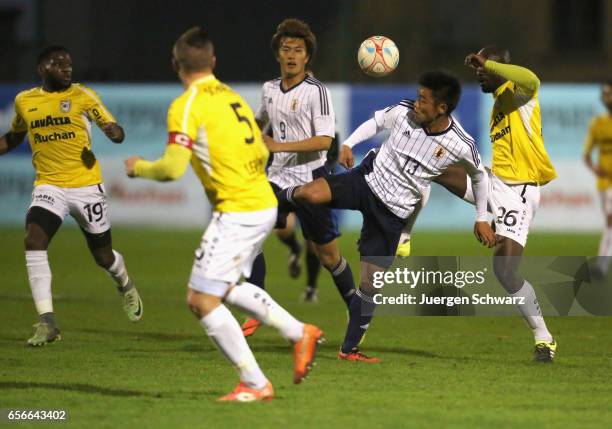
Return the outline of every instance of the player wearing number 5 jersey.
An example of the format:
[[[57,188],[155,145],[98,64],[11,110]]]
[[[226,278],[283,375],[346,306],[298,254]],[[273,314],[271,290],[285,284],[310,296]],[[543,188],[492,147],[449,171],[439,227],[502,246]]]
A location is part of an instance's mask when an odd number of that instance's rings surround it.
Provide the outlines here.
[[[260,321],[278,329],[283,336],[294,344],[294,383],[300,383],[310,369],[317,343],[323,334],[316,326],[301,323],[280,306],[264,291],[240,278],[250,277],[253,261],[276,221],[277,201],[265,175],[265,165],[269,154],[250,108],[238,94],[211,74],[216,63],[212,42],[200,28],[194,27],[183,34],[173,46],[173,65],[186,90],[171,105],[168,114],[168,144],[162,157],[152,163],[133,156],[125,162],[128,176],[164,181],[179,179],[190,163],[202,183],[213,209],[212,219],[195,254],[195,259],[188,285],[188,305],[212,341],[240,373],[240,384],[220,401],[250,401],[272,399],[273,387],[259,367],[236,320],[224,303],[229,303]]]
[[[138,321],[142,316],[142,302],[127,273],[122,255],[113,250],[107,203],[100,166],[92,151],[91,122],[95,123],[113,143],[121,143],[124,138],[124,132],[93,91],[85,86],[72,82],[72,62],[68,51],[60,46],[52,46],[42,51],[38,58],[38,72],[42,80],[42,86],[19,93],[15,100],[15,114],[10,131],[0,139],[0,156],[21,143],[27,133],[32,151],[32,161],[36,174],[32,199],[26,218],[26,234],[25,243],[28,278],[39,319],[34,336],[27,341],[29,346],[38,346],[61,339],[54,315],[51,290],[51,274],[47,254],[48,245],[68,213],[76,220],[83,232],[90,250],[95,260],[114,280],[123,298],[124,309],[130,321]]]

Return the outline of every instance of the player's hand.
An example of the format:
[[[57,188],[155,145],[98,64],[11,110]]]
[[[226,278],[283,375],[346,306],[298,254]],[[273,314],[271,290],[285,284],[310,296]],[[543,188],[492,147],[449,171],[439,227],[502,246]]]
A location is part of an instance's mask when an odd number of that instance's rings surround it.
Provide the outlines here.
[[[467,66],[477,70],[484,67],[485,61],[486,63],[486,59],[484,56],[477,54],[471,53],[466,56],[464,63]]]
[[[138,156],[132,156],[130,157],[124,161],[125,171],[128,177],[136,177],[135,170],[135,165],[138,160],[143,159],[142,157]]]
[[[121,126],[116,123],[107,123],[101,127],[102,130],[108,138],[116,144],[121,144],[124,139],[125,135],[123,130]]]
[[[354,165],[354,157],[352,149],[348,146],[344,145],[342,145],[340,151],[338,162],[340,164],[344,167],[348,169],[352,168]]]
[[[280,152],[282,151],[280,147],[281,145],[274,140],[274,139],[266,134],[262,135],[264,143],[267,147],[269,152],[271,153],[275,153]]]
[[[474,233],[478,241],[490,248],[496,245],[496,237],[494,232],[490,225],[488,221],[476,221],[474,228]]]
[[[595,175],[601,178],[604,178],[608,176],[608,173],[603,168],[598,165],[594,165],[592,168],[593,171]]]

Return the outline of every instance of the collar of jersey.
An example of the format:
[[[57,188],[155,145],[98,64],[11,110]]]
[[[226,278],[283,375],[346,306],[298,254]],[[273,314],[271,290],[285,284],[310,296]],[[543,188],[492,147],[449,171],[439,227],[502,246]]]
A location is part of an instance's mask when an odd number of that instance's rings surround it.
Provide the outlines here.
[[[508,81],[501,85],[494,91],[493,95],[494,97],[498,97],[502,92],[506,90],[511,83],[511,82],[509,79]]]
[[[200,78],[192,82],[191,81],[190,87],[207,81],[216,79],[217,78],[213,75],[215,74],[210,74],[210,75]]]
[[[454,124],[454,120],[452,116],[449,116],[450,121],[449,126],[445,129],[439,132],[433,133],[428,132],[426,128],[425,127],[421,127],[427,136],[435,136],[442,135],[446,133],[452,128]]]
[[[40,91],[45,94],[64,94],[68,92],[73,89],[73,87],[74,83],[70,83],[72,84],[67,88],[65,90],[59,91],[46,91],[42,85],[40,87]]]
[[[291,91],[295,88],[299,86],[304,82],[305,82],[308,77],[308,75],[306,75],[304,79],[298,83],[291,87],[286,90],[283,89],[282,82],[282,77],[281,80],[279,82],[279,87],[281,91],[283,94],[287,93]]]

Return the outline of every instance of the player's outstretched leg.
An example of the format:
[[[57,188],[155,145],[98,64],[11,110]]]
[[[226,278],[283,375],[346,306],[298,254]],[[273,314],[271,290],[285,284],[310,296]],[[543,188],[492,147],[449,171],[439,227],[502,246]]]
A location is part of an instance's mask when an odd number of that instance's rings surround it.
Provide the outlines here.
[[[26,342],[30,346],[40,346],[62,339],[54,317],[51,287],[52,276],[48,260],[47,250],[49,243],[61,225],[62,219],[53,213],[40,207],[34,206],[28,212],[26,219],[26,236],[24,241],[27,272],[32,295],[39,318],[39,322],[34,325],[36,333]]]
[[[86,238],[88,246],[97,264],[106,271],[109,276],[114,280],[118,292],[122,295],[123,301],[123,309],[130,321],[135,322],[141,320],[143,313],[143,304],[139,294],[133,282],[128,274],[123,256],[112,248],[112,241],[111,230],[109,229],[101,233],[92,233],[82,230]]]
[[[533,333],[535,341],[534,360],[538,362],[552,362],[557,348],[557,344],[548,329],[542,314],[538,299],[532,285],[526,280],[521,277],[518,270],[524,246],[506,237],[498,236],[498,245],[495,252],[494,261],[494,268],[496,276],[511,297],[522,298],[522,304],[517,304],[518,309]]]
[[[240,378],[240,384],[231,392],[217,400],[221,401],[250,402],[254,401],[269,400],[273,398],[274,392],[272,385],[262,372],[240,329],[239,324],[227,307],[221,303],[221,297],[212,294],[214,290],[222,294],[230,286],[226,283],[206,280],[204,285],[199,285],[204,289],[211,289],[211,294],[188,288],[187,304],[197,318],[211,340],[226,358],[238,371]]]
[[[317,345],[323,341],[323,333],[317,326],[302,323],[296,319],[276,302],[268,293],[247,282],[244,282],[232,288],[225,297],[225,301],[241,310],[265,324],[277,329],[283,337],[293,343],[294,351],[294,383],[298,384],[306,377],[313,366]]]

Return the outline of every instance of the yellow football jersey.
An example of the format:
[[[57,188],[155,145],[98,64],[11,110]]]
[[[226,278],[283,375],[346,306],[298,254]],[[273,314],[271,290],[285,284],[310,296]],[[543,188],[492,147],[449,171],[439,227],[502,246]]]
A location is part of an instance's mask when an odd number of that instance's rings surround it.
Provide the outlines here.
[[[100,166],[91,149],[92,144],[91,133],[91,121],[95,122],[99,127],[115,121],[94,91],[82,85],[74,83],[68,89],[58,92],[47,92],[40,87],[20,92],[15,99],[15,115],[12,122],[11,132],[27,132],[32,152],[32,163],[36,172],[35,185],[48,184],[70,188],[94,185],[103,182]]]
[[[593,149],[598,148],[598,159],[597,163],[603,170],[607,172],[607,177],[598,177],[597,184],[599,190],[604,190],[612,186],[612,114],[604,114],[596,117],[591,121],[585,143],[585,153],[590,154]]]
[[[179,144],[192,150],[191,165],[201,181],[214,210],[224,212],[235,212],[254,211],[277,207],[277,201],[265,174],[265,166],[269,153],[264,143],[250,107],[240,96],[229,87],[210,75],[192,83],[186,91],[171,104],[168,115],[169,144]]]
[[[556,177],[556,173],[545,148],[542,133],[541,117],[537,91],[530,93],[523,90],[511,81],[507,81],[494,92],[494,105],[490,120],[490,137],[493,147],[492,172],[506,183],[525,183],[534,182],[540,185],[544,185]]]

